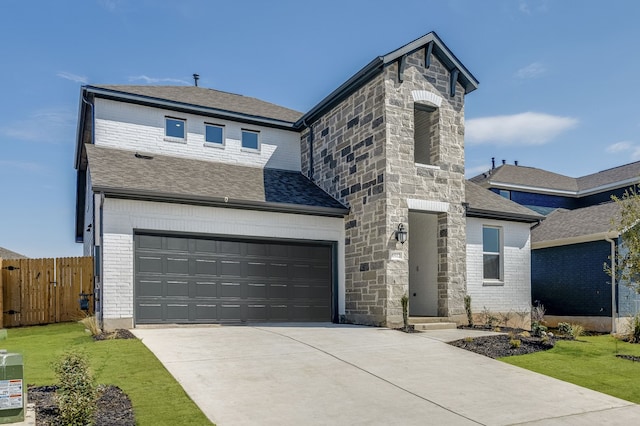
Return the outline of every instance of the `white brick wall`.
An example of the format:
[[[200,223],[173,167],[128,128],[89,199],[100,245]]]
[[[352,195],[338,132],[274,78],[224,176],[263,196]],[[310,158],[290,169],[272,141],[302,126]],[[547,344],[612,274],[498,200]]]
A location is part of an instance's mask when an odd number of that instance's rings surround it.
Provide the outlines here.
[[[190,233],[317,240],[338,242],[339,314],[344,314],[344,224],[342,218],[331,218],[302,215],[196,206],[164,203],[113,199],[106,198],[104,204],[104,226],[103,253],[104,270],[103,285],[103,319],[133,318],[133,249],[133,234],[135,229],[146,230],[171,231]]]
[[[480,313],[485,307],[494,313],[503,312],[529,310],[531,301],[531,271],[530,248],[530,231],[529,224],[523,223],[473,218],[467,218],[467,293],[472,297],[472,309],[474,313]],[[501,227],[503,239],[503,273],[504,279],[502,285],[486,285],[483,281],[483,258],[482,229],[483,225]]]
[[[115,148],[229,163],[292,170],[300,170],[300,136],[297,132],[244,124],[227,120],[222,120],[191,114],[180,113],[173,111],[102,99],[95,99],[95,144]],[[165,116],[169,116],[186,119],[187,137],[186,143],[166,141],[164,137]],[[204,145],[205,122],[224,125],[225,148]],[[260,152],[241,150],[241,129],[259,130],[261,147]]]

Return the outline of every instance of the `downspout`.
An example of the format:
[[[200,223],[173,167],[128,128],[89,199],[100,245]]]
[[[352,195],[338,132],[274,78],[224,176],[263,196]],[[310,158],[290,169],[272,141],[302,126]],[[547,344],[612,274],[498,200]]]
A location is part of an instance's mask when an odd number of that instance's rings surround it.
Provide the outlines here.
[[[309,134],[308,138],[309,142],[309,179],[314,183],[314,153],[313,148],[314,136],[313,127],[308,125],[305,118],[302,123],[305,127],[309,128]]]
[[[102,295],[104,290],[104,267],[103,269],[104,259],[103,261],[104,256],[103,235],[104,235],[103,228],[103,220],[104,216],[103,212],[104,210],[103,206],[105,197],[104,192],[100,192],[99,222],[100,250],[98,270],[100,271],[100,284],[99,293],[96,301],[99,302],[100,310],[100,315],[98,319],[100,326],[103,327],[103,318],[104,314],[103,299]]]
[[[612,334],[616,333],[616,294],[615,290],[616,284],[616,241],[607,236],[604,240],[611,244],[611,307],[612,311],[611,318],[611,332]]]

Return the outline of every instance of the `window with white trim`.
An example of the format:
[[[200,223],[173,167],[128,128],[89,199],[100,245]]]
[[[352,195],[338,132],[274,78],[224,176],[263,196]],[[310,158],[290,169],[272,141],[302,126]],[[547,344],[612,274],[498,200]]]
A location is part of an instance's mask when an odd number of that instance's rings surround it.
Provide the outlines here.
[[[484,280],[495,281],[500,281],[502,278],[502,235],[501,228],[490,226],[483,226],[483,276]]]
[[[187,120],[173,117],[165,117],[165,138],[169,140],[178,141],[186,141],[186,121]]]
[[[259,150],[260,146],[259,137],[259,132],[257,131],[242,129],[242,138],[241,145],[243,149]]]
[[[224,126],[220,125],[211,124],[205,123],[205,143],[218,146],[224,146]]]

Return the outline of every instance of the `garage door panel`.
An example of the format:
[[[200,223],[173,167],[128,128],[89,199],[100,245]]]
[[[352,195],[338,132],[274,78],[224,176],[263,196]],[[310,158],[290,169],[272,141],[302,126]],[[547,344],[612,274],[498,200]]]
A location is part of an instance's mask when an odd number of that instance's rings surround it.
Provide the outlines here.
[[[198,281],[200,282],[196,282],[196,287],[195,298],[218,298],[218,291],[217,293],[218,286],[216,282],[202,282]]]
[[[222,298],[241,298],[242,294],[241,284],[234,282],[221,282],[220,284],[218,297]]]
[[[220,276],[242,276],[241,267],[241,261],[223,260],[219,264],[218,270]]]
[[[137,295],[141,297],[147,296],[164,295],[162,281],[156,280],[157,281],[147,280],[139,280],[137,287]]]
[[[167,281],[167,287],[166,296],[170,297],[179,296],[185,297],[189,297],[189,283],[186,281]]]
[[[231,323],[269,321],[331,321],[332,282],[331,247],[296,243],[230,240],[219,238],[201,238],[173,236],[136,235],[135,272],[135,310],[137,323]]]
[[[217,275],[217,260],[201,259],[196,259],[195,266],[195,275],[209,275],[213,276]]]
[[[136,260],[136,265],[138,272],[145,273],[162,273],[163,270],[162,265],[162,258],[157,256],[141,256]]]
[[[186,303],[166,303],[166,317],[168,321],[175,322],[181,322],[189,320],[189,305]]]
[[[189,239],[177,237],[166,237],[166,249],[173,252],[189,252]]]

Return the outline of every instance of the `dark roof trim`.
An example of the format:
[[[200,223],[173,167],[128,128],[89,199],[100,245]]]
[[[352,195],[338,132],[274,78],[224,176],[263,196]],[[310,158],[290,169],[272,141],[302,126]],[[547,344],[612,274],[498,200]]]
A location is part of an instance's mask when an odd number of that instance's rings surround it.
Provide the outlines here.
[[[530,215],[484,210],[471,207],[467,207],[466,214],[467,217],[485,218],[492,219],[512,221],[519,222],[531,223],[535,223],[539,222],[545,218],[542,216]]]
[[[308,123],[314,122],[317,118],[357,90],[383,70],[384,66],[393,62],[431,43],[434,45],[431,49],[450,71],[459,70],[458,79],[465,89],[465,94],[477,89],[479,82],[445,45],[435,32],[431,32],[384,56],[377,57],[321,101],[294,124],[296,129],[306,128]]]
[[[300,214],[331,217],[343,217],[349,213],[349,209],[291,204],[227,199],[221,197],[217,197],[183,196],[174,194],[134,190],[118,189],[102,187],[93,187],[94,192],[102,192],[106,197],[124,199],[147,201],[165,202],[177,204],[184,204],[227,208],[244,209],[285,213]]]
[[[194,113],[211,117],[248,123],[287,130],[293,130],[293,122],[240,113],[221,109],[201,106],[142,95],[135,94],[109,89],[102,88],[88,85],[83,87],[83,93],[89,93],[101,98],[122,101],[148,106],[165,108],[186,113]]]

